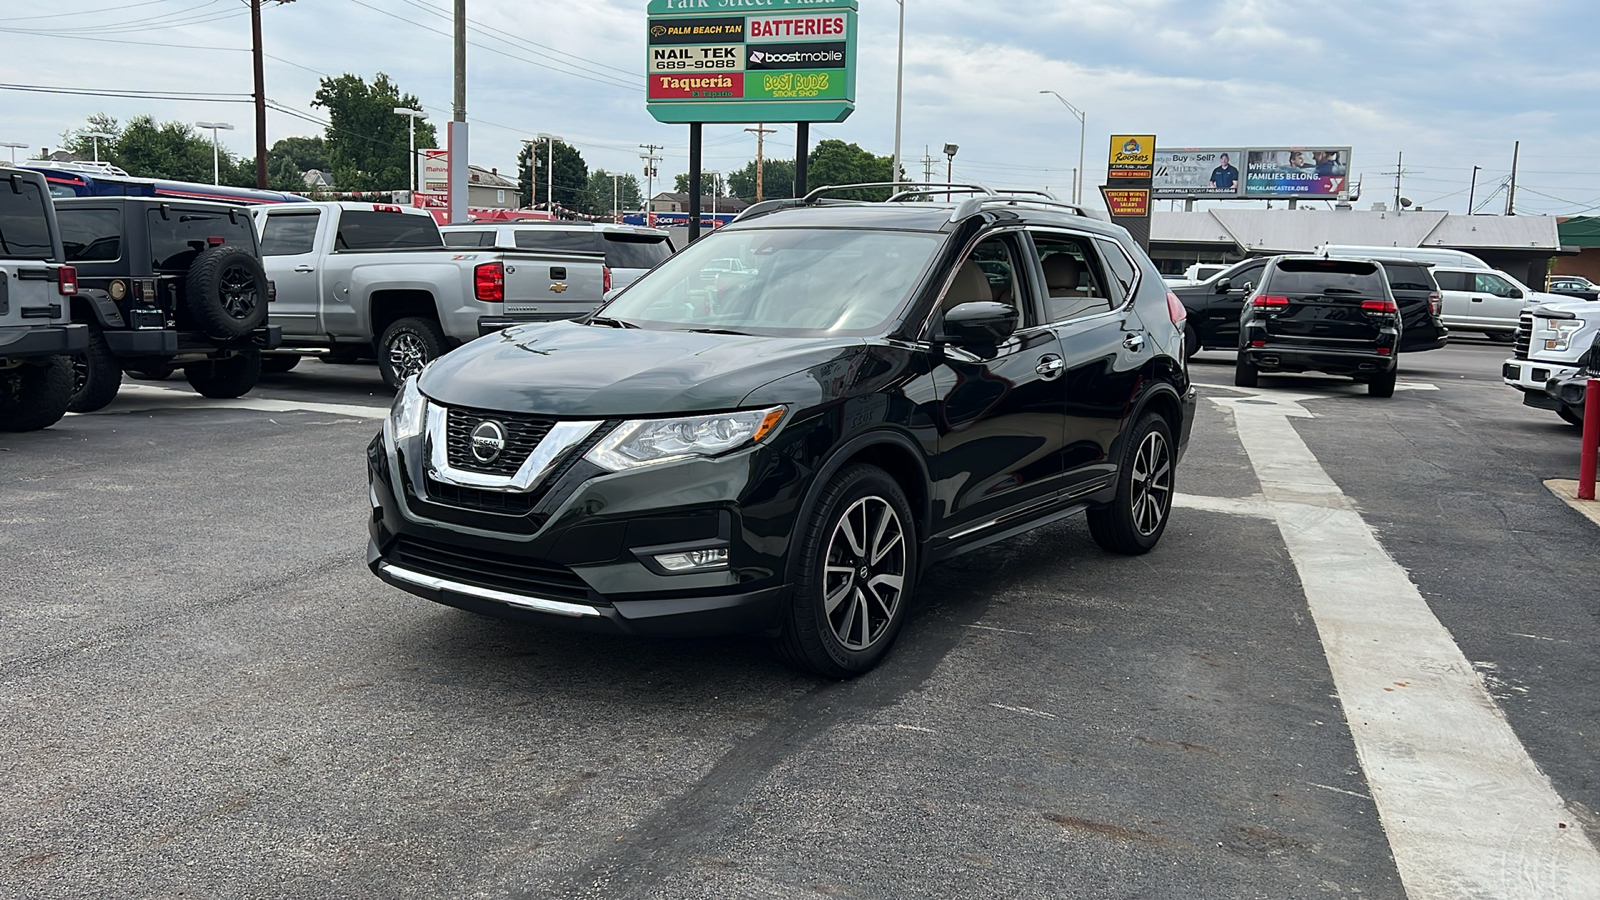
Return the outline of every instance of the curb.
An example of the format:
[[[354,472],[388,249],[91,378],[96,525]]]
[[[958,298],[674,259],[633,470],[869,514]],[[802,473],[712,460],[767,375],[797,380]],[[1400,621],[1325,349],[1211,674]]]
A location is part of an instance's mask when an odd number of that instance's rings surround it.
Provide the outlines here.
[[[1584,501],[1576,499],[1578,485],[1576,480],[1560,479],[1551,479],[1544,482],[1545,486],[1554,494],[1578,512],[1596,524],[1600,526],[1600,501]]]

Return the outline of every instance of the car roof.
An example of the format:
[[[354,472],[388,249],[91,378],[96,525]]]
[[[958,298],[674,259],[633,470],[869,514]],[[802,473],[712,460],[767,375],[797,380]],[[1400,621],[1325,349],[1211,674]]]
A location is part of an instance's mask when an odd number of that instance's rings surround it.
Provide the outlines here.
[[[238,211],[247,217],[250,215],[250,208],[236,203],[230,203],[159,196],[143,196],[109,195],[107,196],[86,196],[57,198],[53,201],[57,207],[68,206],[104,206],[108,204],[131,204],[155,207],[166,206],[193,209],[197,208],[225,213],[230,210]]]
[[[523,228],[532,230],[569,231],[594,231],[632,234],[655,237],[668,238],[667,232],[659,229],[623,224],[592,222],[529,220],[527,221],[507,221],[477,222],[462,224],[441,226],[442,232],[482,230],[488,228]]]
[[[1011,218],[1024,225],[1065,227],[1084,230],[1115,239],[1124,229],[1093,217],[1034,205],[1033,198],[981,197],[982,203],[827,201],[758,211],[756,216],[737,218],[730,224],[717,228],[716,232],[769,228],[841,228],[916,231],[931,233],[949,232],[960,222],[984,214],[999,218]]]

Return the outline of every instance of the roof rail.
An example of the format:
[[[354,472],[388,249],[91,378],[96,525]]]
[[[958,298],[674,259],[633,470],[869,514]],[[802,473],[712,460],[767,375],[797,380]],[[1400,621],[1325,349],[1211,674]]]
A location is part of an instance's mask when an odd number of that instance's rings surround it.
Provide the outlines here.
[[[131,177],[128,172],[108,162],[72,161],[61,161],[46,159],[32,159],[21,161],[15,164],[17,167],[42,169],[47,168],[63,171],[78,172],[106,176]]]
[[[1080,205],[1063,202],[1042,191],[1012,191],[1007,193],[971,198],[965,201],[952,213],[951,221],[956,221],[990,206],[1007,206],[1049,210],[1063,210],[1085,218],[1094,218],[1090,211]],[[1039,199],[1039,195],[1049,199]]]
[[[914,190],[895,193],[890,200],[903,195],[927,192],[923,189],[939,188],[941,192],[952,192],[994,194],[992,190],[984,186],[971,184],[928,184],[905,181],[863,183],[825,186],[810,191],[804,198],[805,203],[816,203],[823,195],[840,191],[888,187],[889,188],[909,187]]]

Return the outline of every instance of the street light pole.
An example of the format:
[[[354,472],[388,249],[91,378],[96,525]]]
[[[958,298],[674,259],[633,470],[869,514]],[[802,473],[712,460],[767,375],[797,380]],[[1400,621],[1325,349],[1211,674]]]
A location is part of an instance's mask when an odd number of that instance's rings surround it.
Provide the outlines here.
[[[218,136],[218,130],[235,130],[231,124],[216,122],[197,122],[196,127],[213,130],[213,138],[214,185],[220,185],[219,147]]]
[[[104,132],[95,132],[83,132],[81,136],[91,138],[93,145],[93,161],[98,164],[99,163],[98,148],[99,139],[114,140],[116,135]]]
[[[1473,204],[1475,193],[1475,186],[1477,174],[1482,167],[1475,164],[1472,169],[1471,181],[1469,187],[1469,197],[1466,209],[1467,215],[1471,215],[1473,211]]]
[[[410,190],[414,196],[417,190],[417,170],[415,150],[415,126],[417,118],[426,118],[426,112],[405,107],[394,107],[393,112],[398,115],[406,116],[408,120],[409,144],[409,160]],[[416,200],[413,196],[412,202],[415,206]]]
[[[946,143],[943,149],[944,153],[947,157],[947,177],[946,181],[947,185],[953,181],[953,159],[959,149],[958,145],[954,143]],[[947,201],[953,198],[951,194],[947,191]]]
[[[538,133],[536,137],[547,142],[547,203],[552,219],[555,218],[555,203],[553,193],[553,146],[556,141],[563,140],[558,136],[546,133]]]
[[[896,104],[895,113],[895,131],[892,168],[889,181],[898,182],[901,176],[902,154],[901,155],[902,139],[903,79],[905,17],[905,0],[897,0],[899,7],[899,23],[897,57]]]
[[[30,146],[24,143],[10,142],[0,142],[0,147],[10,148],[10,162],[15,163],[15,149],[26,149]]]
[[[612,174],[614,188],[613,195],[613,210],[614,222],[620,222],[619,187],[621,174]]]
[[[1057,92],[1052,90],[1041,90],[1040,94],[1050,94],[1056,97],[1080,123],[1080,150],[1078,170],[1074,178],[1073,194],[1074,198],[1073,202],[1082,205],[1083,182],[1086,177],[1086,172],[1084,166],[1084,152],[1086,136],[1086,113],[1069,102]]]

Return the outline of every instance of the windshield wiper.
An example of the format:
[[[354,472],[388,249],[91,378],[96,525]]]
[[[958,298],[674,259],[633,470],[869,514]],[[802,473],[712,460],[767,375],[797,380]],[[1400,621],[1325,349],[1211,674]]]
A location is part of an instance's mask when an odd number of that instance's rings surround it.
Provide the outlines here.
[[[1328,287],[1323,289],[1323,294],[1361,294],[1363,291],[1355,289],[1336,287]]]
[[[625,329],[637,329],[641,327],[636,324],[615,318],[596,316],[592,316],[586,323],[592,325],[600,325],[606,327]]]
[[[735,330],[710,328],[704,329],[687,329],[688,332],[693,333],[723,335],[750,336],[748,333]]]

